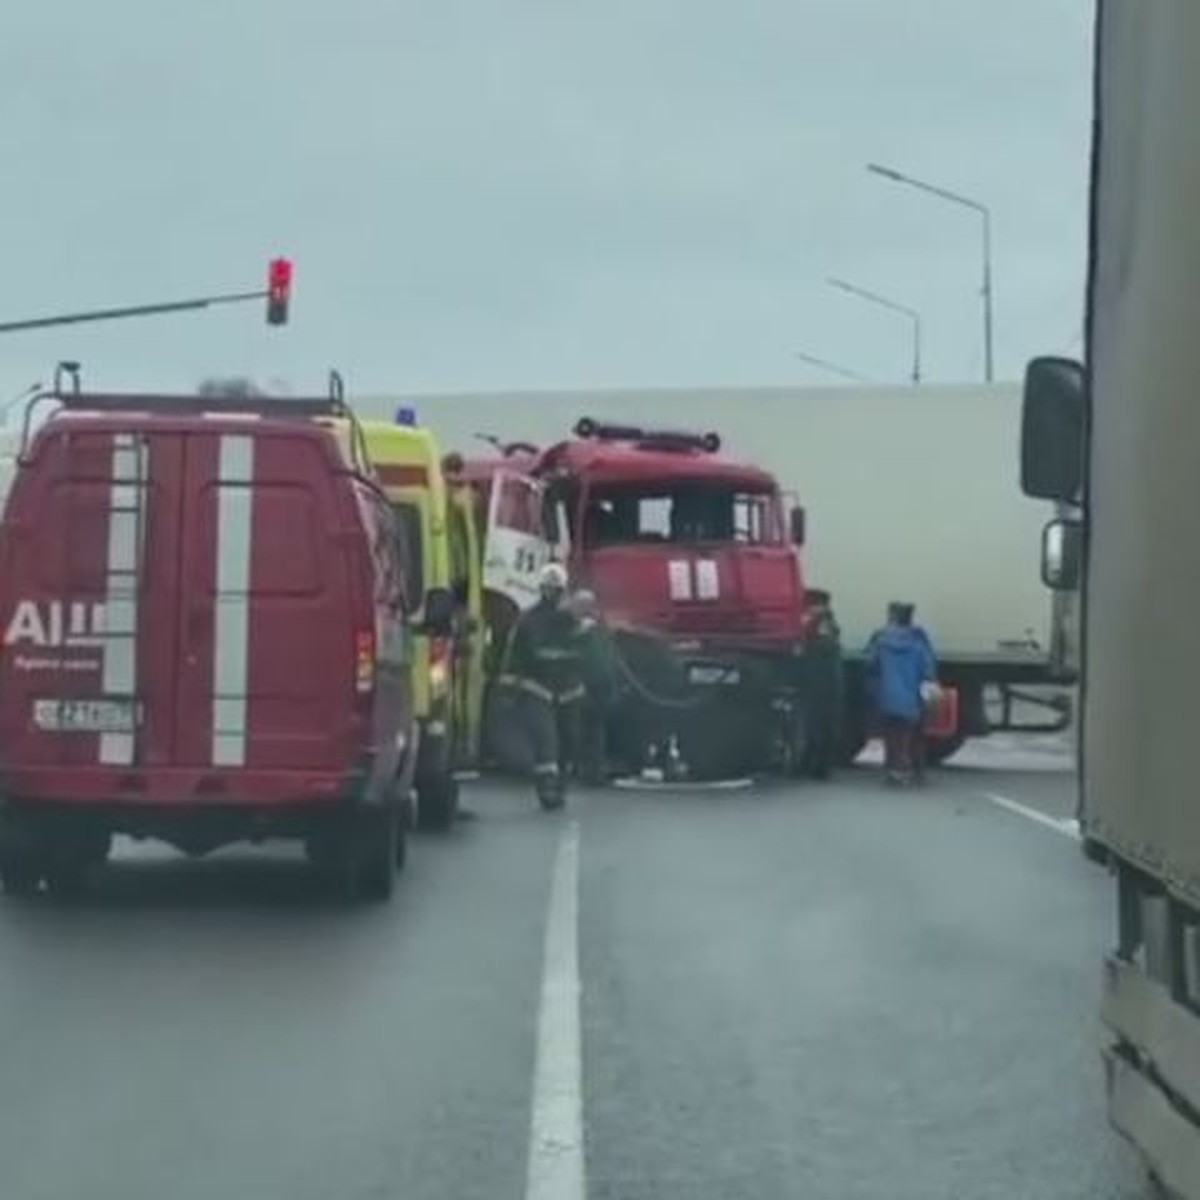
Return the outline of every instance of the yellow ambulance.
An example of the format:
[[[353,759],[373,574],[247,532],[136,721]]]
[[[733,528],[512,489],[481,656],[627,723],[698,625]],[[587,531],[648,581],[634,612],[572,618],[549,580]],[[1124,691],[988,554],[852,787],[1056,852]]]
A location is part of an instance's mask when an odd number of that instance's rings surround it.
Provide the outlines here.
[[[400,409],[394,422],[367,420],[358,422],[367,454],[397,518],[398,529],[421,573],[417,589],[423,599],[416,615],[412,690],[420,734],[416,779],[418,824],[427,829],[448,829],[457,817],[458,773],[475,765],[479,750],[483,680],[483,663],[481,553],[467,489],[447,484],[437,441],[431,430],[418,425],[412,410]]]

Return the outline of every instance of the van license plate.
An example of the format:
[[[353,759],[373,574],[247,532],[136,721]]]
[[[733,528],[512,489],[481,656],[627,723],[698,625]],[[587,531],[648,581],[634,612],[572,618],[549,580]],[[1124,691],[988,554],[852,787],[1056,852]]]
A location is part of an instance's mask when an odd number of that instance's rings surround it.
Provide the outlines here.
[[[135,708],[131,701],[76,699],[65,700],[41,699],[34,702],[34,723],[41,730],[53,732],[99,732],[130,733],[135,729]]]
[[[703,686],[720,685],[737,685],[740,681],[740,673],[737,668],[716,665],[694,664],[689,668],[688,677],[690,683]]]

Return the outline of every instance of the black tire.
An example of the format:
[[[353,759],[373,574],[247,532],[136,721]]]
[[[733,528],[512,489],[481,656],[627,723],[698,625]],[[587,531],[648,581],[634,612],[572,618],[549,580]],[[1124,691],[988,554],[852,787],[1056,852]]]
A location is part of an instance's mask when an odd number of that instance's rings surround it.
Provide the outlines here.
[[[338,897],[349,904],[362,901],[383,902],[392,896],[401,853],[398,844],[402,834],[399,812],[390,806],[386,809],[361,810],[346,814],[335,822],[309,834],[305,842],[307,857],[316,870],[327,879]]]
[[[413,803],[410,797],[406,795],[401,799],[395,801],[395,811],[397,815],[397,827],[395,843],[395,867],[397,874],[403,870],[407,862],[409,833],[414,823]]]
[[[956,735],[953,739],[926,743],[925,754],[926,761],[929,766],[938,767],[942,765],[961,749],[967,738],[962,735]]]
[[[808,736],[804,719],[801,715],[791,713],[781,736],[779,765],[781,773],[787,779],[797,779],[806,774],[806,763],[809,752]]]
[[[358,859],[356,867],[358,898],[374,903],[384,903],[391,899],[395,889],[401,821],[395,807],[389,806],[381,811],[361,814],[357,842]]]
[[[539,779],[535,789],[539,805],[543,811],[559,811],[565,807],[566,799],[566,791],[565,780],[559,777],[548,783]]]
[[[16,898],[29,898],[37,893],[43,877],[42,865],[31,860],[16,859],[0,864],[0,884],[7,895]]]
[[[811,740],[805,750],[802,761],[803,765],[803,774],[810,779],[821,781],[828,780],[833,772],[835,755],[835,748],[833,738],[827,735],[822,735]]]
[[[844,767],[852,766],[864,750],[870,738],[869,718],[866,709],[860,706],[851,706],[843,710],[836,748],[836,757],[837,765]]]
[[[726,710],[721,713],[709,713],[694,727],[685,728],[679,738],[679,749],[690,778],[698,782],[740,778],[752,774],[772,758],[769,727],[765,718],[751,723],[738,718],[733,712]]]
[[[49,846],[44,871],[44,876],[48,891],[63,897],[78,897],[85,889],[89,876],[107,860],[111,851],[111,835],[102,830],[80,829],[59,844]]]
[[[65,899],[77,899],[84,894],[88,873],[86,864],[75,861],[59,863],[47,868],[44,876],[47,891],[56,896]]]
[[[453,828],[456,823],[459,805],[459,784],[448,763],[443,771],[417,784],[417,814],[418,828],[424,831],[444,832]]]

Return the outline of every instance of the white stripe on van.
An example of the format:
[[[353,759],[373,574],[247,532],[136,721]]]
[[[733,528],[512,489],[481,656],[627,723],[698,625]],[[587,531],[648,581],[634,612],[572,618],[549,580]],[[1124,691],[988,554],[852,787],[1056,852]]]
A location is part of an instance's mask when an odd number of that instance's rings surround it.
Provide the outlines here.
[[[138,540],[139,530],[138,507],[143,506],[141,530],[144,537],[144,506],[149,493],[146,488],[145,447],[134,435],[115,434],[112,439],[111,483],[109,493],[108,536],[102,652],[102,694],[137,700],[137,629],[138,585],[142,555]],[[134,757],[134,734],[111,732],[100,734],[99,759],[102,764],[131,765]]]
[[[254,471],[254,439],[244,435],[221,435],[219,449],[216,549],[216,611],[215,615],[212,762],[219,766],[241,766],[245,763],[249,633],[249,599],[252,515],[252,483]]]

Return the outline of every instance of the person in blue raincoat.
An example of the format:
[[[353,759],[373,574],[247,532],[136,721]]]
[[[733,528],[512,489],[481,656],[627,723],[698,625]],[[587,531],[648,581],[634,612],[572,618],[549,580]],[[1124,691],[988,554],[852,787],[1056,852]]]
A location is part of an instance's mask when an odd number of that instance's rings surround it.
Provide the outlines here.
[[[872,635],[866,651],[867,680],[884,743],[886,779],[889,783],[906,785],[921,779],[924,759],[921,741],[925,706],[923,686],[936,680],[937,663],[932,643],[926,631],[913,623],[914,605],[894,601],[889,605],[887,623]]]

